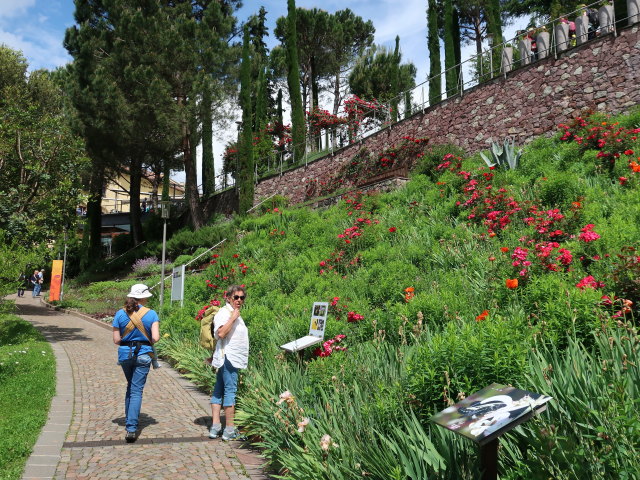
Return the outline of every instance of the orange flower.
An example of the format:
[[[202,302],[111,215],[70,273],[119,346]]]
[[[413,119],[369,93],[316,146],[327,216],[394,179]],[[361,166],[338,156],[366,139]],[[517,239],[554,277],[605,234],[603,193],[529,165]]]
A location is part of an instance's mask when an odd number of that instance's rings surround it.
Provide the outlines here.
[[[639,164],[636,162],[633,161],[629,163],[629,165],[634,173],[636,173],[640,172],[640,164]]]
[[[410,302],[410,301],[414,296],[414,287],[408,287],[403,291],[407,292],[405,294],[405,302]]]
[[[494,237],[495,235],[496,237],[496,233],[494,232],[490,232],[489,235],[490,238]]]
[[[574,202],[572,202],[572,204],[575,208],[579,208],[581,207],[581,203],[576,201]]]
[[[517,278],[515,279],[506,279],[506,287],[509,289],[516,289],[518,286],[518,280]]]
[[[501,252],[505,253],[509,252],[509,248],[507,247],[501,247]]]
[[[476,317],[476,322],[480,322],[486,320],[489,314],[488,310],[484,310],[483,312]]]

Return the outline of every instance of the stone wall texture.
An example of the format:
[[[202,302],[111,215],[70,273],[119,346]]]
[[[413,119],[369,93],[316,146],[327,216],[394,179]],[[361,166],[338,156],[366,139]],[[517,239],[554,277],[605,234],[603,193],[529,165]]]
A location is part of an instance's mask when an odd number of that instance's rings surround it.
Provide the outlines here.
[[[507,136],[512,136],[518,145],[527,143],[537,136],[557,131],[557,125],[574,117],[585,107],[613,114],[626,112],[631,107],[640,103],[640,33],[637,25],[618,31],[618,36],[609,35],[563,53],[558,58],[550,57],[468,90],[459,95],[416,114],[358,142],[336,151],[307,165],[261,181],[255,189],[255,203],[275,193],[289,197],[292,203],[305,201],[305,182],[309,179],[326,179],[352,158],[364,146],[370,151],[381,151],[398,143],[403,136],[428,137],[431,144],[453,143],[460,146],[470,153],[487,148],[492,139],[500,142]]]

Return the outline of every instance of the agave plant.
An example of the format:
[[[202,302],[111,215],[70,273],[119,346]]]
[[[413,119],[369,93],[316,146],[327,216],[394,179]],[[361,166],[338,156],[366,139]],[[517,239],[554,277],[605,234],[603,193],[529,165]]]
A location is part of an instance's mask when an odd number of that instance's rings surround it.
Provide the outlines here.
[[[491,150],[490,150],[492,158],[490,158],[483,153],[479,153],[489,167],[493,167],[498,166],[508,170],[514,170],[518,165],[519,160],[522,154],[522,149],[515,150],[515,141],[506,137],[502,145],[496,142],[492,142]]]

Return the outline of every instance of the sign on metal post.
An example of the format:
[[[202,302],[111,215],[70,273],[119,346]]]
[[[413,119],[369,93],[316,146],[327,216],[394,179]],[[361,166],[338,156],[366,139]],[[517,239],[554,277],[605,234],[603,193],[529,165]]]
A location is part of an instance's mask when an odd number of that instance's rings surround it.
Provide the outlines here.
[[[483,471],[482,480],[496,480],[498,463],[498,443],[501,436],[525,421],[545,410],[552,397],[537,393],[522,390],[509,386],[494,383],[471,395],[460,402],[445,409],[432,417],[431,421],[447,429],[455,432],[473,441],[479,446],[480,464]]]
[[[172,276],[171,301],[180,300],[181,302],[181,307],[183,306],[184,292],[184,286],[185,264],[174,268],[173,267]]]

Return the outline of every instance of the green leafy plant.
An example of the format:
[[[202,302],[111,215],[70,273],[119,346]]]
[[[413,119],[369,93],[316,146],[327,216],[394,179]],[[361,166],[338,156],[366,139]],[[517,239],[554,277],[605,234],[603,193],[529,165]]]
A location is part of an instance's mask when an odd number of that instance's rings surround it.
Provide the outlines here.
[[[497,166],[507,170],[514,170],[518,167],[519,161],[522,155],[522,149],[516,149],[514,139],[505,138],[503,144],[501,144],[493,141],[490,149],[491,159],[483,152],[479,153],[487,165],[491,168]]]

